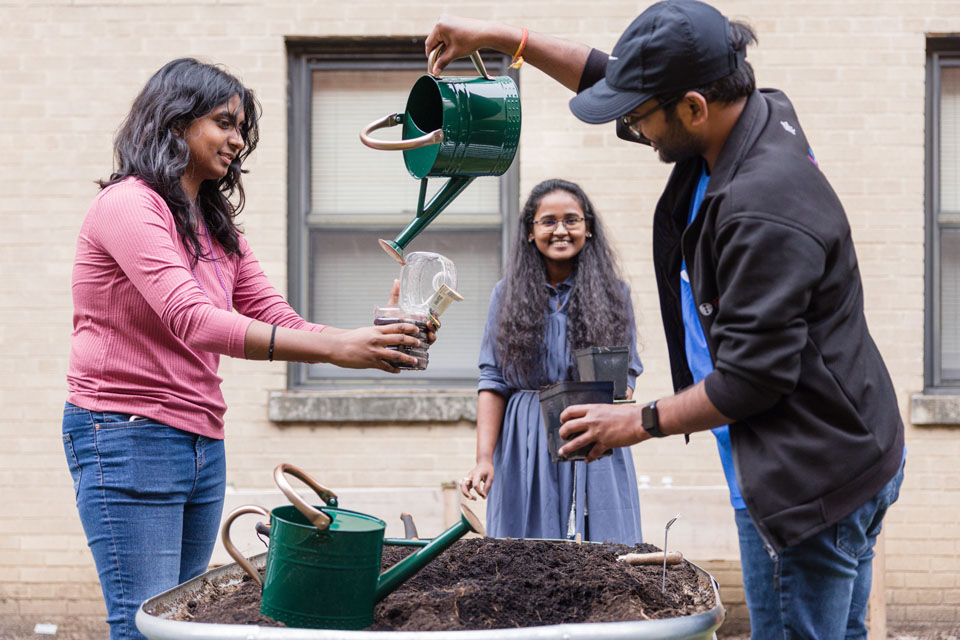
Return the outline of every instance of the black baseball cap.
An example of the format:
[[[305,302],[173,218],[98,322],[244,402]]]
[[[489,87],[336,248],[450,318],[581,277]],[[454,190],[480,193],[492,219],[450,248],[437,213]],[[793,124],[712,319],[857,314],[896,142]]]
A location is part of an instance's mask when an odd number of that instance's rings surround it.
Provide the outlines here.
[[[581,120],[593,124],[609,122],[629,113],[649,99],[699,87],[724,77],[735,71],[747,54],[745,48],[738,51],[732,45],[728,19],[713,7],[697,0],[665,0],[652,5],[637,17],[621,36],[609,58],[605,77],[573,98],[569,103],[571,111]]]

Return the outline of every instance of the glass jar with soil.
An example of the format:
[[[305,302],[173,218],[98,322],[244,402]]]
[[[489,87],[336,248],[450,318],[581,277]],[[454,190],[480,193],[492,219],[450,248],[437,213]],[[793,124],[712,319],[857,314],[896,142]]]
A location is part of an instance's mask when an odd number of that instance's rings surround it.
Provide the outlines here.
[[[389,348],[417,358],[417,365],[397,361],[392,363],[397,369],[412,370],[426,370],[429,360],[427,335],[430,320],[427,315],[408,313],[397,307],[382,307],[378,306],[375,309],[374,326],[382,326],[400,323],[408,323],[416,325],[419,331],[413,336],[420,340],[421,346],[417,347],[404,345]]]

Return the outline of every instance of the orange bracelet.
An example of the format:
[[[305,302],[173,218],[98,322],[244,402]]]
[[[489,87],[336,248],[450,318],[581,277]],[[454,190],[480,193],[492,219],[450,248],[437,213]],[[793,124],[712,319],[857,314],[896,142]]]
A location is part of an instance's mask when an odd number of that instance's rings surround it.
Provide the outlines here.
[[[524,61],[522,55],[526,45],[528,36],[528,29],[523,26],[521,40],[517,50],[513,57],[512,62],[509,66],[511,68],[517,69],[521,67]]]

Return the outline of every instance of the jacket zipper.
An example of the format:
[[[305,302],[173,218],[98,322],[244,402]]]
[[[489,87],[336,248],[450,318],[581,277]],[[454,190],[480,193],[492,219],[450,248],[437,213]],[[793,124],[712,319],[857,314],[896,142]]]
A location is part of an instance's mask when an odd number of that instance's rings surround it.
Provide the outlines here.
[[[747,508],[748,515],[763,543],[763,547],[768,554],[773,564],[773,587],[775,591],[780,591],[780,556],[769,540],[762,529],[756,523],[755,519]],[[733,461],[735,477],[738,485],[741,491],[741,495],[743,495],[742,489],[743,485],[738,464],[734,455]]]
[[[780,591],[780,557],[779,555],[761,528],[757,526],[756,522],[748,508],[748,513],[755,528],[763,543],[764,549],[768,554],[773,564],[773,586],[775,591]],[[734,469],[738,487],[742,488],[743,484],[741,480],[739,467],[734,456]],[[695,296],[693,282],[690,276],[690,266],[687,262],[687,272],[690,283],[691,293],[694,297],[694,305],[698,306],[699,304]],[[702,330],[706,337],[706,331],[703,327],[703,321],[698,314],[697,318]],[[711,361],[715,357],[709,341],[707,341],[708,350],[710,351]],[[682,258],[686,262],[681,241],[680,249]]]
[[[747,508],[747,513],[763,544],[764,549],[768,554],[773,564],[773,587],[774,591],[780,591],[780,556],[769,540],[769,539],[762,529],[758,526],[753,516]],[[742,489],[742,484],[740,480],[740,473],[734,458],[734,468],[735,474],[738,484]]]
[[[775,591],[780,591],[780,556],[765,533],[756,523],[748,508],[747,512],[773,564],[773,586]],[[680,253],[682,258],[686,263],[686,257],[683,245],[683,237],[695,221],[700,218],[699,213],[690,224],[686,225],[680,236]],[[691,274],[691,263],[687,261],[687,272],[695,306],[699,307]],[[734,466],[735,476],[742,495],[743,484],[741,480],[739,467],[734,456]],[[715,362],[715,355],[708,339],[707,346],[711,356],[711,360]],[[740,162],[736,162],[728,175],[733,175]],[[703,331],[703,321],[698,313],[697,319]],[[703,208],[703,201],[699,207]],[[679,290],[674,293],[679,295]],[[708,332],[704,331],[704,337]]]
[[[759,528],[757,530],[764,543],[764,547],[773,562],[773,585],[774,591],[780,591],[780,560],[779,555],[768,541]]]

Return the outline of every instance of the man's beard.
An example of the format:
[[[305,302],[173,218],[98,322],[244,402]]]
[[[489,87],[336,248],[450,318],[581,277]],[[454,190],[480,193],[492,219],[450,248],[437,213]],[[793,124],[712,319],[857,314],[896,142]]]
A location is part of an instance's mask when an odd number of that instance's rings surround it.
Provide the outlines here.
[[[656,144],[659,159],[665,163],[675,163],[702,155],[705,150],[705,144],[684,128],[679,118],[674,114],[668,118],[668,132]]]

